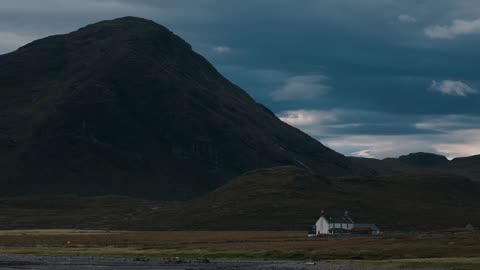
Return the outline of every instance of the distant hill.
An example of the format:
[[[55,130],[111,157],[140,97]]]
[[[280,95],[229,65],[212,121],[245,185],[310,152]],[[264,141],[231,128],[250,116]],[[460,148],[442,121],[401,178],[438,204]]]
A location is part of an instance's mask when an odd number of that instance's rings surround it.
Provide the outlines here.
[[[418,153],[413,153],[406,155],[401,156],[397,159],[401,162],[412,166],[419,167],[435,167],[444,166],[448,164],[449,163],[448,159],[444,156],[430,153],[426,153],[420,152]]]
[[[257,103],[241,89],[227,80],[205,59],[193,51],[190,45],[164,27],[145,19],[127,17],[89,25],[69,34],[52,36],[32,42],[11,53],[0,56],[0,169],[2,173],[0,195],[59,194],[68,193],[86,195],[116,194],[158,199],[186,199],[212,190],[244,172],[260,168],[282,165],[296,165],[326,176],[352,175],[359,170],[348,158],[333,151],[299,130],[282,122],[267,108]]]
[[[413,173],[420,172],[427,173],[454,174],[467,177],[475,181],[480,181],[480,155],[470,157],[456,158],[452,160],[448,160],[445,156],[428,153],[413,153],[401,156],[398,158],[387,158],[382,160],[376,159],[366,158],[350,157],[351,161],[359,166],[367,167],[382,175],[393,175],[403,173]]]
[[[347,209],[355,221],[366,223],[376,223],[385,230],[427,230],[443,228],[462,227],[469,223],[480,224],[480,216],[476,214],[480,211],[480,201],[477,196],[480,192],[480,184],[461,176],[434,174],[407,174],[392,176],[328,178],[312,174],[303,169],[295,167],[278,167],[256,171],[243,175],[204,197],[192,200],[188,205],[176,210],[176,214],[166,223],[170,226],[185,229],[273,229],[294,230],[306,228],[318,218],[322,210],[331,215],[342,215]],[[169,215],[168,211],[158,215],[152,224],[158,224]]]
[[[464,177],[433,174],[409,174],[394,176],[329,178],[313,174],[305,169],[291,166],[285,166],[259,170],[246,173],[207,195],[184,202],[163,202],[147,201],[122,197],[90,197],[54,196],[10,198],[0,200],[0,228],[86,228],[148,230],[306,230],[316,221],[323,209],[329,215],[342,215],[346,209],[356,222],[377,223],[383,231],[419,231],[463,227],[469,223],[476,225],[480,224],[480,201],[477,196],[480,192],[480,183],[471,181]]]

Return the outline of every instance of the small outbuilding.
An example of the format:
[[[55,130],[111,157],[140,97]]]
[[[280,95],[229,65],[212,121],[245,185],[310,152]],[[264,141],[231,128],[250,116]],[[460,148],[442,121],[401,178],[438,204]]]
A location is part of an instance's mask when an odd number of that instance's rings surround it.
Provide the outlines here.
[[[379,235],[380,233],[380,231],[377,225],[375,224],[354,224],[354,226],[351,231],[351,233],[356,234]]]

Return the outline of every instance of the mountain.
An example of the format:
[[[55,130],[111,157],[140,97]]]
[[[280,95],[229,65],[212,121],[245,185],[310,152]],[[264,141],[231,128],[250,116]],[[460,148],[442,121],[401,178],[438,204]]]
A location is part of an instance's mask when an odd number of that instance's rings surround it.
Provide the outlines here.
[[[449,164],[450,165],[449,167],[456,173],[460,175],[465,175],[475,180],[480,181],[480,155],[476,155],[474,156],[458,158],[453,159]]]
[[[244,172],[260,168],[284,165],[296,165],[325,176],[351,175],[359,170],[349,159],[335,152],[304,133],[282,122],[267,108],[257,103],[241,89],[227,80],[205,59],[193,51],[190,45],[164,27],[145,19],[127,17],[89,25],[69,34],[52,36],[32,42],[11,53],[0,56],[0,160],[2,195],[17,195],[60,193],[70,193],[84,195],[116,194],[158,199],[186,199],[213,189]]]
[[[452,160],[448,160],[445,156],[429,153],[413,153],[395,158],[376,159],[366,158],[350,157],[351,161],[359,166],[367,167],[375,171],[381,175],[395,175],[407,173],[424,173],[453,174],[470,178],[471,180],[480,181],[480,155],[460,158],[456,158]]]
[[[63,196],[23,197],[0,199],[0,229],[23,228],[72,228],[95,229],[152,230],[307,230],[324,210],[327,215],[340,216],[347,209],[354,221],[361,223],[377,223],[383,231],[425,231],[441,229],[462,228],[467,224],[480,225],[480,201],[478,197],[480,190],[480,183],[471,181],[467,178],[453,175],[421,173],[390,176],[324,177],[302,168],[291,166],[281,166],[248,172],[232,180],[218,189],[203,196],[181,202],[165,202],[147,201],[123,197],[81,197]]]
[[[448,160],[445,156],[429,153],[420,152],[418,153],[413,153],[406,155],[401,156],[397,159],[403,163],[418,167],[431,167],[444,166],[448,164]]]

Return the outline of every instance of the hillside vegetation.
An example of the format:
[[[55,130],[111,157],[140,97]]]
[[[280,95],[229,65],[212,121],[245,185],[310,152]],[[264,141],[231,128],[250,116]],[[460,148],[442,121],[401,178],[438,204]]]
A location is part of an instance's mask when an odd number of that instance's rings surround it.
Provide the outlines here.
[[[308,171],[297,167],[286,166],[259,170],[242,175],[224,186],[202,197],[182,202],[163,202],[142,200],[125,197],[89,197],[61,196],[6,198],[0,201],[0,228],[73,228],[94,229],[163,230],[306,230],[316,221],[322,210],[331,215],[342,215],[346,209],[357,223],[377,223],[383,231],[421,231],[465,226],[470,223],[474,225],[480,224],[480,201],[478,197],[480,190],[479,184],[464,177],[448,175],[435,175],[425,174],[390,176],[328,178],[312,174]]]
[[[480,192],[480,185],[464,177],[452,175],[424,174],[409,174],[393,176],[361,177],[329,178],[311,174],[304,169],[286,166],[260,170],[243,175],[228,184],[201,198],[190,201],[174,215],[168,218],[161,214],[152,218],[153,224],[160,224],[163,218],[174,227],[188,229],[234,229],[291,230],[306,229],[317,220],[322,210],[331,215],[342,215],[347,209],[355,221],[361,223],[377,223],[381,229],[392,230],[426,230],[438,228],[462,227],[469,223],[480,224],[480,201],[477,196]]]

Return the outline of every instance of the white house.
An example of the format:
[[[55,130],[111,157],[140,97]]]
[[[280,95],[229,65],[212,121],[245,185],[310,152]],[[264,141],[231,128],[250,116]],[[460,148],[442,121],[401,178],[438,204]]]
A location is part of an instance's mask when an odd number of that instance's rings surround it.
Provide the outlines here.
[[[318,219],[315,225],[317,235],[324,234],[345,233],[352,230],[354,226],[353,220],[348,216],[347,210],[343,216],[338,218],[330,217],[323,215]]]
[[[362,234],[379,235],[380,231],[377,225],[373,224],[359,223],[355,223],[352,219],[348,214],[348,211],[345,211],[345,214],[341,217],[331,217],[327,216],[322,213],[322,215],[315,224],[315,231],[316,235],[331,234]]]

